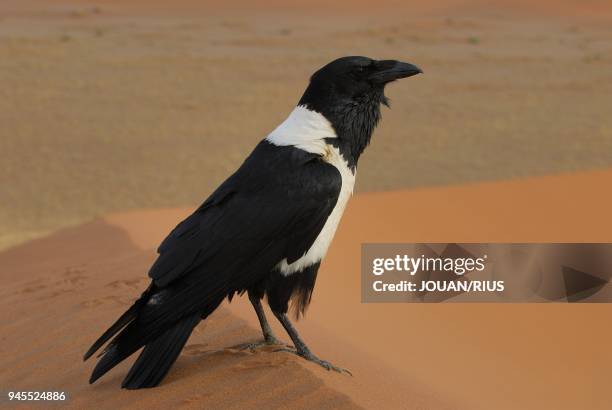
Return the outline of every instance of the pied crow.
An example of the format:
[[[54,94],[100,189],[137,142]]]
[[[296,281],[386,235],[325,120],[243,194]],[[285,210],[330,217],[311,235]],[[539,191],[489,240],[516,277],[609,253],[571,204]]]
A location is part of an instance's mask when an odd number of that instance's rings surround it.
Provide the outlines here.
[[[85,360],[112,338],[102,353],[90,378],[91,384],[140,348],[144,348],[123,381],[122,387],[132,389],[158,386],[180,353],[195,326],[213,312],[225,298],[246,292],[258,317],[266,344],[280,344],[269,326],[261,302],[264,297],[293,342],[292,352],[329,370],[345,371],[314,355],[300,337],[287,316],[290,301],[297,314],[303,314],[310,302],[319,266],[329,247],[354,186],[357,163],[381,117],[380,106],[389,104],[383,90],[388,82],[422,73],[416,65],[392,60],[377,60],[354,56],[336,59],[315,72],[297,106],[281,124],[259,143],[238,170],[219,186],[205,202],[171,231],[158,248],[158,256],[149,271],[150,284],[140,297],[85,353]]]

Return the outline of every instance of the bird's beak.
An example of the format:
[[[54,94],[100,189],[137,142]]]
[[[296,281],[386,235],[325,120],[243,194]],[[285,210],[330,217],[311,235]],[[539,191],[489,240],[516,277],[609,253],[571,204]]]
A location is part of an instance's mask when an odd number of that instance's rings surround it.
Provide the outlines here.
[[[382,60],[375,63],[376,71],[369,76],[372,81],[385,84],[395,80],[412,76],[424,72],[418,67],[409,63],[392,60]]]

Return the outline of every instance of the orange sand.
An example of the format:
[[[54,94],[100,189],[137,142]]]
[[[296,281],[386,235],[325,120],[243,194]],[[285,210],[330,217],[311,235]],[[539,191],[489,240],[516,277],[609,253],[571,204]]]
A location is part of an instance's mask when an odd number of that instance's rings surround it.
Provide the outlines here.
[[[235,346],[259,338],[256,318],[243,298],[219,310],[196,330],[166,381],[156,390],[122,392],[118,386],[130,363],[124,363],[93,387],[86,383],[92,363],[81,363],[81,355],[92,340],[136,297],[147,282],[145,273],[154,256],[152,249],[169,229],[190,210],[184,209],[134,212],[113,215],[0,253],[0,277],[4,285],[0,307],[3,313],[0,385],[17,390],[67,390],[71,408],[87,406],[120,407],[254,408],[264,406],[343,408],[480,408],[484,409],[607,408],[610,400],[606,390],[612,357],[611,305],[473,305],[361,304],[359,288],[359,245],[363,242],[407,241],[612,241],[612,222],[607,214],[612,205],[612,193],[602,188],[612,183],[612,171],[596,172],[443,188],[359,195],[353,199],[320,274],[312,306],[298,326],[306,340],[319,355],[351,369],[355,377],[331,373],[288,354],[263,349],[253,353],[240,351]]]

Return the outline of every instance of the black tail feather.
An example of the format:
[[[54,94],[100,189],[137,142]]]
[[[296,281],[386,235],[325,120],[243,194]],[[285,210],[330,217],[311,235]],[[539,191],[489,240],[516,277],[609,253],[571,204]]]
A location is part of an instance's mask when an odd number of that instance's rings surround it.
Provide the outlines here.
[[[93,383],[118,364],[144,346],[142,353],[136,361],[123,382],[123,387],[130,389],[146,387],[153,387],[159,384],[179,355],[193,329],[201,319],[206,317],[216,309],[226,296],[227,292],[221,292],[208,298],[209,302],[194,313],[182,317],[169,307],[176,307],[176,298],[170,299],[169,305],[159,304],[159,300],[149,306],[147,302],[156,290],[151,286],[132,307],[119,318],[94,344],[86,354],[86,358],[90,356],[108,340],[115,335],[103,352],[91,375],[89,382]]]
[[[84,355],[83,360],[85,361],[112,337],[132,321],[137,315],[142,305],[148,298],[152,289],[152,285],[150,285],[136,302],[107,330],[98,338]]]
[[[133,321],[126,327],[122,330],[120,334],[113,339],[103,352],[101,357],[95,367],[90,378],[89,383],[93,383],[102,376],[122,361],[142,347],[146,342],[136,322]]]
[[[200,315],[193,315],[183,319],[174,326],[166,331],[158,338],[147,344],[125,378],[122,383],[122,388],[134,389],[155,387],[160,383],[176,360],[183,348],[194,328],[201,320]]]
[[[128,324],[136,317],[138,309],[134,305],[124,313],[110,328],[101,335],[84,355],[83,360],[86,361],[90,357],[104,344],[112,337],[118,332],[122,329]]]

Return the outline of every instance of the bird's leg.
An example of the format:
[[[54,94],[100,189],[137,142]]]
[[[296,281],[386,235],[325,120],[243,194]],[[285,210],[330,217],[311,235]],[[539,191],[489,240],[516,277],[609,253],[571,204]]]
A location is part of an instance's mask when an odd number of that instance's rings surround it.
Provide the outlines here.
[[[261,299],[249,293],[249,298],[253,306],[259,320],[260,324],[263,333],[265,344],[281,344],[275,336],[267,320],[261,301]]]
[[[301,357],[307,360],[318,364],[327,370],[333,370],[341,373],[344,372],[352,376],[352,374],[349,370],[342,368],[336,366],[327,361],[320,359],[312,353],[306,344],[301,339],[296,329],[295,329],[285,313],[273,311],[274,314],[281,323],[293,342],[295,347],[295,351],[291,349],[284,348],[276,351],[284,351],[296,354]]]
[[[253,306],[259,320],[264,339],[262,342],[252,343],[246,345],[244,347],[252,350],[262,345],[279,345],[283,344],[275,336],[267,320],[260,298],[250,292],[249,293],[249,299]]]

